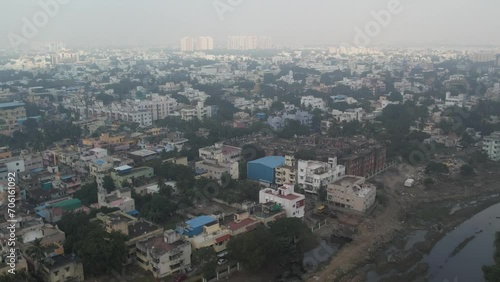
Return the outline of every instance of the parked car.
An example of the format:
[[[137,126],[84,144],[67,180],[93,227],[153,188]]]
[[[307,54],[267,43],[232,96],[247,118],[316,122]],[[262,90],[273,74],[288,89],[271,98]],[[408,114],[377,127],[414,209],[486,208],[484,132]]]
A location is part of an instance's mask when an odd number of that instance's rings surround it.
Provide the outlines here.
[[[223,265],[227,263],[227,259],[221,258],[220,257],[217,261],[218,265]]]

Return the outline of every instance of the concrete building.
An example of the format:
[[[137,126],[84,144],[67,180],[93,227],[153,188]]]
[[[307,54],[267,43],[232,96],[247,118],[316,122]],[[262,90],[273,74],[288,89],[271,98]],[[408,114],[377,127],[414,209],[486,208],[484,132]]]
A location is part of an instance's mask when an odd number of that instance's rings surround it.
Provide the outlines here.
[[[150,222],[133,217],[121,211],[117,211],[106,214],[98,213],[92,221],[98,221],[102,223],[107,232],[117,231],[127,236],[128,240],[124,243],[128,248],[127,263],[131,263],[136,261],[137,255],[136,243],[152,237],[155,237],[163,234],[163,228]]]
[[[213,50],[214,48],[214,40],[212,37],[206,36],[202,36],[198,37],[196,42],[195,49],[200,51]]]
[[[297,184],[302,188],[308,193],[317,194],[319,189],[322,187],[326,187],[328,184],[333,182],[345,175],[345,166],[337,164],[337,157],[333,158],[329,158],[327,163],[318,161],[312,161],[298,160],[298,166],[297,173],[298,175],[297,180]]]
[[[216,222],[217,222],[217,219],[211,216],[209,216],[203,215],[205,216],[200,216],[189,220],[184,223],[178,225],[176,229],[177,232],[190,238],[200,234],[204,231],[204,226],[207,225],[211,225]]]
[[[483,151],[488,157],[491,160],[496,161],[500,161],[500,132],[498,131],[493,133],[489,136],[484,138],[483,143],[483,148],[482,146]]]
[[[73,255],[71,256],[58,255],[47,258],[41,263],[40,268],[40,275],[44,282],[84,282],[84,273],[82,261],[78,257]]]
[[[181,119],[184,120],[188,121],[193,119],[196,118],[200,120],[204,120],[203,119],[212,117],[212,107],[210,106],[204,106],[204,102],[198,102],[196,106],[194,107],[190,107],[182,109],[181,110]]]
[[[275,169],[285,163],[285,158],[280,156],[269,156],[248,162],[247,167],[247,177],[248,179],[268,184],[273,184],[275,181]]]
[[[4,129],[9,132],[17,130],[21,127],[18,122],[19,119],[27,118],[26,117],[25,103],[20,102],[13,101],[15,102],[0,103],[0,120],[5,120],[5,125]]]
[[[273,202],[281,206],[286,212],[287,217],[292,217],[303,218],[305,214],[305,196],[301,194],[293,192],[294,187],[291,185],[285,185],[277,189],[273,189],[269,188],[264,189],[259,192],[259,204],[265,204],[271,202]]]
[[[199,172],[199,176],[218,180],[220,183],[222,180],[222,176],[226,173],[228,173],[232,179],[239,179],[239,162],[220,162],[210,159],[205,160],[199,161],[195,163],[195,169]]]
[[[194,51],[194,42],[193,38],[189,37],[183,37],[185,38],[181,38],[180,45],[180,47],[181,51],[186,52],[190,52]]]
[[[304,107],[308,109],[311,108],[312,110],[317,109],[324,111],[326,107],[326,104],[324,100],[320,98],[317,98],[313,96],[303,96],[305,97],[301,97],[301,105]]]
[[[295,158],[293,155],[286,155],[285,158],[285,162],[283,165],[276,167],[275,172],[275,182],[277,185],[281,185],[286,184],[295,185],[296,181],[297,165]]]
[[[111,176],[114,182],[117,187],[121,187],[121,185],[125,180],[130,182],[135,179],[146,178],[150,178],[154,177],[154,172],[153,168],[144,166],[135,168],[127,165],[123,165],[125,166],[116,167],[112,173],[111,171]]]
[[[257,36],[229,36],[227,40],[227,49],[230,50],[253,50],[257,49],[258,45],[258,40]]]
[[[461,94],[454,96],[449,92],[447,92],[446,95],[445,106],[448,107],[456,106],[460,107],[464,107],[465,104],[467,99],[467,95],[465,94]]]
[[[203,248],[212,247],[216,253],[220,253],[226,251],[226,245],[231,237],[231,230],[227,229],[222,229],[218,221],[216,221],[203,225],[202,232],[195,236],[190,237],[188,239],[191,243],[193,248],[197,250]]]
[[[360,213],[365,213],[374,205],[376,196],[376,188],[373,184],[366,183],[364,177],[354,176],[348,175],[328,185],[327,192],[327,200],[335,207],[354,211]]]
[[[137,265],[146,270],[151,272],[155,278],[162,278],[169,275],[174,275],[185,271],[191,264],[191,245],[189,241],[184,241],[181,237],[181,235],[173,230],[168,230],[164,232],[163,236],[156,236],[136,243],[136,250],[137,248],[136,259]]]

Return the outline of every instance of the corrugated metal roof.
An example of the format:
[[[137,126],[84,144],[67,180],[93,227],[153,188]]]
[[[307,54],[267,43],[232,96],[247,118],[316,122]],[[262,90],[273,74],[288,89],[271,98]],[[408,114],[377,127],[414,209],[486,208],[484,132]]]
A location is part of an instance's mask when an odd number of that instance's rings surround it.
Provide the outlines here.
[[[193,228],[199,227],[215,221],[215,220],[213,217],[209,216],[201,216],[194,218],[185,222],[188,225]]]
[[[262,158],[248,162],[249,164],[251,163],[262,164],[269,167],[277,167],[285,163],[285,157],[279,156],[268,156],[263,158]]]

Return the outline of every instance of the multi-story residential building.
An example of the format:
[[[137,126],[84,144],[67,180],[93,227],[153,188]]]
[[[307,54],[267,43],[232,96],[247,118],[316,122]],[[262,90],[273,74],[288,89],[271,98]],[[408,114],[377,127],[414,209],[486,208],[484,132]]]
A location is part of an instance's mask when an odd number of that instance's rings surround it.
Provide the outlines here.
[[[219,162],[214,159],[207,159],[205,160],[199,161],[195,163],[195,167],[199,174],[199,177],[204,177],[218,180],[219,182],[223,181],[222,177],[225,173],[229,174],[232,179],[239,179],[239,164],[237,161],[229,162]]]
[[[339,163],[345,166],[347,175],[354,175],[358,176],[367,177],[372,175],[380,171],[385,167],[386,163],[386,147],[382,145],[375,145],[348,155],[345,155],[339,158]]]
[[[460,107],[464,107],[465,104],[467,99],[467,95],[465,94],[461,94],[454,96],[449,92],[447,92],[446,95],[445,106],[449,107],[456,106]]]
[[[0,103],[0,120],[4,120],[5,124],[4,128],[7,132],[11,132],[19,129],[20,125],[18,122],[19,119],[25,119],[26,115],[25,104],[21,102],[13,101],[15,102]]]
[[[57,255],[46,258],[41,264],[40,267],[40,274],[44,282],[84,282],[84,275],[83,264],[81,260],[75,255],[68,256],[62,255]]]
[[[230,50],[253,50],[257,49],[258,44],[258,40],[257,36],[229,36],[227,40],[227,49]]]
[[[214,48],[214,40],[212,37],[206,36],[201,36],[199,37],[198,37],[196,42],[195,49],[201,51],[209,50],[213,50]]]
[[[201,233],[188,239],[191,243],[193,248],[197,250],[198,249],[208,247],[213,247],[216,253],[220,253],[225,251],[227,243],[231,237],[231,230],[221,228],[221,227],[218,221],[216,221],[209,224],[205,224]]]
[[[155,237],[163,234],[163,228],[150,222],[146,221],[142,219],[138,219],[121,211],[117,211],[106,214],[100,213],[91,221],[97,221],[101,222],[107,232],[117,231],[127,236],[128,239],[125,244],[128,250],[127,263],[131,263],[137,260],[137,254],[136,243],[152,237]]]
[[[365,114],[365,112],[362,108],[358,108],[356,109],[347,109],[347,110],[343,112],[335,109],[333,110],[332,111],[333,118],[338,122],[340,123],[345,122],[349,122],[354,121],[356,120],[361,122],[362,121]]]
[[[206,118],[210,118],[212,115],[212,107],[210,106],[204,106],[204,102],[198,102],[196,106],[194,107],[190,107],[182,109],[181,110],[181,119],[184,120],[188,121],[193,119],[196,118],[200,120],[202,120]]]
[[[157,121],[155,120],[163,119],[173,114],[177,106],[177,101],[174,99],[167,96],[161,96],[157,94],[152,94],[147,96],[147,99],[140,102],[140,106],[146,110],[151,112],[152,121]]]
[[[111,172],[111,176],[114,182],[117,187],[121,187],[122,183],[125,181],[132,181],[135,179],[148,179],[154,177],[154,172],[153,168],[145,166],[141,167],[136,167],[136,168],[126,165],[118,167],[113,169],[113,172]]]
[[[375,204],[376,188],[373,184],[366,183],[364,177],[354,176],[350,176],[345,176],[338,180],[328,185],[327,192],[327,200],[335,207],[351,210],[360,213],[365,213]]]
[[[301,97],[301,105],[307,108],[311,108],[312,110],[317,109],[324,111],[326,106],[326,104],[324,100],[320,98],[317,98],[313,96],[303,96],[305,97]]]
[[[483,151],[488,157],[491,160],[496,161],[500,161],[500,132],[498,131],[493,133],[489,136],[484,138],[483,143],[483,148],[482,146]]]
[[[277,189],[273,189],[269,188],[264,189],[259,192],[259,203],[263,204],[273,202],[281,206],[286,212],[287,217],[292,217],[303,218],[305,214],[305,196],[301,194],[293,192],[294,188],[293,185],[285,185]]]
[[[298,160],[298,166],[297,173],[298,175],[297,180],[297,184],[302,188],[308,193],[316,194],[321,187],[326,187],[330,183],[334,182],[345,174],[345,166],[337,164],[337,157],[333,158],[329,158],[327,163],[318,161],[312,161]]]
[[[215,145],[207,147],[201,148],[199,150],[199,157],[203,159],[211,159],[216,160],[219,162],[233,162],[241,160],[241,155],[242,149],[238,147],[226,145],[222,143],[216,143]]]
[[[146,270],[152,272],[155,278],[162,278],[169,275],[173,275],[185,271],[191,264],[191,243],[183,240],[180,234],[173,230],[168,230],[164,232],[163,236],[156,236],[136,243],[136,247],[137,251],[136,258],[137,265]]]
[[[296,183],[297,164],[294,156],[292,155],[286,155],[285,158],[285,164],[275,168],[275,182],[277,185],[281,185],[286,184],[295,185]]]
[[[193,38],[189,37],[183,37],[185,38],[181,38],[180,47],[181,45],[181,51],[186,52],[190,52],[194,51],[194,48],[195,46]]]

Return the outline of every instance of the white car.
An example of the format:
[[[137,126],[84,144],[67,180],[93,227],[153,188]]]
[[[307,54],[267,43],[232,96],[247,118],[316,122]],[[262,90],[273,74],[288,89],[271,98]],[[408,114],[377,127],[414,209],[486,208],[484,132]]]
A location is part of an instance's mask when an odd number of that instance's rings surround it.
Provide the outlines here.
[[[217,261],[218,265],[223,265],[227,263],[227,259],[221,258],[220,257]]]

